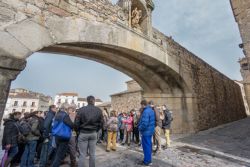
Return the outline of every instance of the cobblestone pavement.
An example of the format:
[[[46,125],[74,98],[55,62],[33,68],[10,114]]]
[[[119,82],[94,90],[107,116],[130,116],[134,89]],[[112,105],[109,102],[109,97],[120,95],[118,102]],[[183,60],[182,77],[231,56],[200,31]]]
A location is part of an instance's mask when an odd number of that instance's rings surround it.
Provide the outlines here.
[[[250,159],[250,118],[248,118],[228,124],[212,129],[187,137],[177,140],[177,141],[190,144],[197,146],[202,147],[213,150],[220,151],[220,152],[248,159]]]
[[[246,167],[250,166],[250,163],[245,162],[241,161],[236,161],[230,158],[221,156],[217,157],[214,155],[208,154],[201,150],[186,146],[180,143],[175,143],[172,147],[165,150],[158,154],[153,156],[153,163],[152,167]],[[143,159],[142,149],[134,145],[130,147],[119,146],[117,152],[112,152],[106,153],[104,146],[100,145],[97,148],[97,165],[95,166],[102,167],[141,167],[137,164]],[[68,167],[71,165],[65,165],[62,167]]]

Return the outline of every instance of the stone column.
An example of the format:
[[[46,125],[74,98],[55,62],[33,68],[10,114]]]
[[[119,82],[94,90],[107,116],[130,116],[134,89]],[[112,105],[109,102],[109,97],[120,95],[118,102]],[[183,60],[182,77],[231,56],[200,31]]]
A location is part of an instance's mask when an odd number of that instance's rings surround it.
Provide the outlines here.
[[[26,64],[26,60],[14,58],[7,56],[0,56],[0,120],[2,120],[9,92],[11,84],[11,81],[15,80],[19,73],[25,68]]]

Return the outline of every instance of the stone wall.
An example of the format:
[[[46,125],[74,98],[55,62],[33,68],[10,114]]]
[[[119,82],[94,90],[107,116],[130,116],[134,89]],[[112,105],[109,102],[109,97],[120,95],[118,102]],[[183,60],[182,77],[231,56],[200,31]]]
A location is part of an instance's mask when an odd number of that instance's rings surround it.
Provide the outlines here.
[[[142,90],[142,89],[138,83],[136,81],[132,80],[125,83],[127,83],[127,90],[129,91],[133,91]]]
[[[113,109],[120,113],[123,112],[128,112],[133,109],[139,109],[140,107],[140,103],[142,99],[142,92],[140,91],[135,91],[133,92],[126,92],[113,95],[111,95],[111,101],[112,109]]]
[[[0,17],[2,25],[1,26],[6,25],[6,26],[15,22],[18,22],[29,17],[35,17],[35,19],[39,19],[41,24],[45,23],[45,19],[46,17],[54,15],[62,17],[79,16],[88,20],[105,22],[108,23],[115,23],[123,25],[127,25],[128,24],[122,9],[118,5],[114,5],[108,0],[2,0],[0,3]],[[15,11],[18,10],[18,12]]]
[[[218,71],[212,67],[180,45],[171,39],[167,39],[168,47],[167,49],[170,56],[173,55],[178,55],[183,59],[180,59],[180,67],[181,73],[187,82],[191,82],[193,86],[193,94],[196,98],[197,110],[194,109],[195,122],[197,123],[197,127],[196,127],[198,131],[203,130],[223,124],[241,119],[246,117],[244,105],[240,88],[235,82]]]
[[[10,88],[11,82],[12,81],[15,79],[16,79],[17,75],[24,69],[26,65],[26,61],[18,59],[5,56],[4,56],[0,54],[0,122],[1,122],[4,112]]]
[[[242,44],[239,45],[243,50],[244,57],[243,58],[239,60],[239,62],[241,66],[241,74],[243,78],[243,83],[245,88],[246,98],[247,96],[248,106],[250,103],[250,23],[250,1],[248,0],[230,0],[233,12],[235,19],[238,24],[242,40]]]
[[[232,9],[235,17],[236,22],[238,23],[241,35],[243,42],[243,46],[245,54],[248,57],[250,57],[250,21],[250,14],[249,16],[250,8],[250,1],[248,0],[230,0],[231,2]]]

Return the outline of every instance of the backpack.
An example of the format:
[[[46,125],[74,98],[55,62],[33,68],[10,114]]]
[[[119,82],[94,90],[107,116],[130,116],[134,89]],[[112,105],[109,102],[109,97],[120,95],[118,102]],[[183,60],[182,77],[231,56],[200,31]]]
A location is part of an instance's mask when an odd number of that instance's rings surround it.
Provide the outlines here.
[[[20,124],[15,123],[14,125],[15,125],[18,131],[18,134],[17,139],[19,144],[25,144],[27,142],[26,138],[23,133],[23,129]]]
[[[167,110],[169,112],[169,116],[167,112],[164,112],[164,120],[163,120],[163,124],[165,126],[169,125],[173,120],[171,111]],[[169,118],[170,117],[170,118]],[[169,120],[170,119],[170,120]]]
[[[112,132],[116,132],[118,128],[118,119],[117,118],[113,120],[112,121],[108,127],[108,130]]]
[[[67,116],[66,113],[65,113],[61,120],[58,120],[54,119],[52,125],[52,135],[58,137],[62,138],[63,139],[69,140],[71,137],[72,131],[70,127],[66,124],[63,122],[65,121],[63,121],[66,116]]]
[[[21,133],[25,136],[27,136],[32,130],[30,122],[30,120],[24,120],[20,122],[20,125],[22,129]]]

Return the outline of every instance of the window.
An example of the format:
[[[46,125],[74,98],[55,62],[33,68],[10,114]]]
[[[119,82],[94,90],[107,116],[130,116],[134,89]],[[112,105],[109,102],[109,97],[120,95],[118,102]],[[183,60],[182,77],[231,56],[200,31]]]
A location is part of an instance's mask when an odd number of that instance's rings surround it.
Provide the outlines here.
[[[80,103],[78,103],[78,108],[80,108]]]
[[[74,100],[72,100],[72,104],[75,104]]]
[[[23,103],[23,107],[26,107],[27,106],[27,102],[25,100]]]
[[[15,112],[16,110],[17,109],[13,109],[12,112]]]
[[[60,104],[61,103],[61,99],[58,99],[58,103]]]
[[[25,109],[22,109],[22,113],[26,112],[25,111]]]
[[[68,99],[67,100],[66,98],[65,103],[68,103]]]
[[[35,109],[31,109],[30,112],[33,112],[34,110]]]
[[[14,104],[14,106],[18,106],[18,101],[15,101]]]
[[[32,102],[32,105],[30,106],[35,107],[35,102]]]

